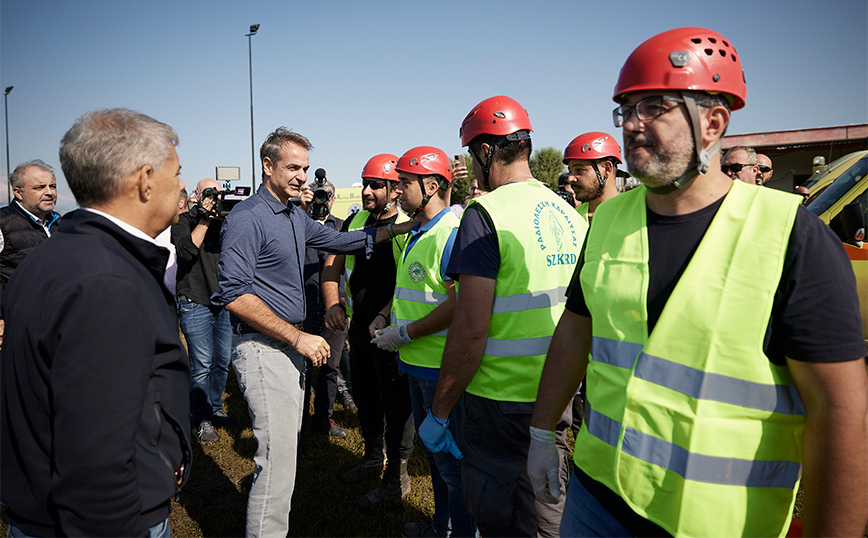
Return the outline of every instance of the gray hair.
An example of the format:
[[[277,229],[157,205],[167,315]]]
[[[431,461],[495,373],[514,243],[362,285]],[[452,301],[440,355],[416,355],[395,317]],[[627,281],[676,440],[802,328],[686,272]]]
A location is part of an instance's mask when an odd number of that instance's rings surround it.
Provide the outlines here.
[[[757,164],[757,154],[754,148],[745,146],[736,146],[729,149],[724,156],[725,159],[731,152],[738,151],[745,151],[748,155],[748,163],[744,163],[753,165]]]
[[[27,168],[32,167],[36,167],[48,172],[54,177],[54,172],[52,167],[40,159],[35,159],[19,164],[10,175],[9,180],[11,187],[20,189],[24,187],[24,173]]]
[[[309,152],[313,147],[309,140],[301,134],[292,131],[283,126],[278,128],[273,132],[269,134],[260,149],[260,157],[261,163],[267,156],[273,163],[277,163],[284,144],[291,143],[299,146]],[[264,168],[262,174],[262,179],[265,179]]]
[[[86,207],[110,201],[121,192],[126,178],[148,164],[155,170],[159,170],[169,158],[171,148],[178,145],[178,134],[171,127],[148,116],[126,109],[119,108],[91,111],[79,118],[62,139],[60,150],[61,167],[78,204]]]

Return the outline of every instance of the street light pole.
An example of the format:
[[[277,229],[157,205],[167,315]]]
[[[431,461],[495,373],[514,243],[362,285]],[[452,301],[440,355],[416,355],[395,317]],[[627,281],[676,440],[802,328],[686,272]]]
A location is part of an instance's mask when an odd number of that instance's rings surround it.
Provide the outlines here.
[[[11,205],[11,183],[9,178],[10,172],[9,144],[8,123],[8,104],[7,97],[14,87],[10,86],[5,88],[4,99],[5,127],[6,141],[6,155],[7,173],[6,177],[7,187],[7,205]]]
[[[253,92],[252,75],[252,36],[255,35],[259,28],[260,24],[254,24],[249,27],[249,34],[245,34],[248,38],[249,52],[250,95],[250,108],[251,130],[251,172],[252,192],[256,192],[255,165],[255,151],[254,128]]]

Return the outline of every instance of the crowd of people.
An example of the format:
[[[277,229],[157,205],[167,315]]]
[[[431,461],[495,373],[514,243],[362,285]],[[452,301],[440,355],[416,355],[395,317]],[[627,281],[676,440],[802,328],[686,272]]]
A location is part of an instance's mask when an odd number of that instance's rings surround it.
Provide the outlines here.
[[[212,178],[197,183],[191,207],[179,175],[178,136],[170,126],[125,108],[94,111],[81,116],[61,140],[60,165],[80,208],[60,218],[53,210],[57,190],[53,170],[41,160],[22,163],[10,177],[16,200],[0,212],[3,340],[0,350],[0,496],[8,511],[8,536],[169,536],[170,501],[190,475],[191,442],[217,442],[220,427],[237,421],[223,410],[222,397],[231,363],[248,408],[257,445],[246,513],[247,536],[286,536],[292,507],[300,433],[306,428],[339,439],[348,433],[331,418],[337,396],[358,409],[365,454],[340,477],[348,483],[380,476],[379,484],[357,502],[367,508],[402,499],[411,491],[406,467],[417,436],[425,450],[434,497],[433,518],[404,525],[403,536],[781,536],[788,532],[802,474],[804,535],[862,535],[868,518],[868,387],[863,336],[852,268],[836,236],[790,194],[763,187],[773,175],[771,159],[743,146],[719,151],[732,113],[747,104],[741,59],[725,36],[704,28],[677,28],[649,38],[629,56],[615,85],[613,123],[623,130],[623,147],[606,131],[585,131],[566,145],[560,195],[532,177],[530,115],[512,97],[493,96],[474,106],[459,125],[460,144],[470,153],[474,182],[464,208],[450,203],[453,181],[468,174],[465,164],[434,145],[372,156],[361,171],[363,209],[342,221],[328,214],[335,188],[323,178],[324,200],[308,184],[310,140],[281,126],[260,147],[262,182],[257,191],[227,211]],[[616,181],[624,164],[642,185],[620,194]],[[575,450],[567,448],[566,431],[576,426]],[[312,385],[315,415],[307,417]]]

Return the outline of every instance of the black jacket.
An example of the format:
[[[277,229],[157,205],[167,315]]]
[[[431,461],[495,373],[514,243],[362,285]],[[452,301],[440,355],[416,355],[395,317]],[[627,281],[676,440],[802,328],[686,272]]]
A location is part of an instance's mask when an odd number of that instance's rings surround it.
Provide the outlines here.
[[[190,372],[187,356],[179,338],[173,298],[162,283],[168,252],[150,242],[133,237],[103,217],[82,209],[65,215],[55,235],[25,259],[10,279],[2,305],[6,326],[0,361],[0,494],[11,521],[28,535],[88,535],[139,536],[167,517],[176,485],[175,473],[185,453],[189,455],[189,402]]]
[[[2,233],[2,248],[0,248],[0,296],[12,273],[22,260],[40,244],[48,238],[42,226],[36,222],[21,208],[16,199],[11,204],[0,209],[0,233]],[[46,217],[50,222],[49,229],[53,234],[57,227],[60,215],[52,212]]]

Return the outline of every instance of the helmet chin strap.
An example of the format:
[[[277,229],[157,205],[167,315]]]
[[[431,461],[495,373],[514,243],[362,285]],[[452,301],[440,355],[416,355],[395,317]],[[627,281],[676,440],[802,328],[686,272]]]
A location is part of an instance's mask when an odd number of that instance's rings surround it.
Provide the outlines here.
[[[648,191],[657,194],[666,194],[687,187],[697,176],[708,172],[711,158],[718,153],[722,144],[722,139],[718,139],[707,151],[703,148],[701,122],[697,104],[695,100],[693,91],[682,90],[681,93],[691,121],[694,141],[696,167],[690,169],[671,184],[661,187],[646,187]]]
[[[377,215],[377,221],[385,214],[389,212],[391,208],[395,205],[395,202],[389,201],[383,209]],[[391,182],[386,181],[387,189],[387,196],[391,197],[392,187]]]
[[[594,171],[598,180],[598,188],[594,197],[595,199],[601,196],[605,187],[607,180],[603,178],[597,166],[596,160],[591,163]]]

